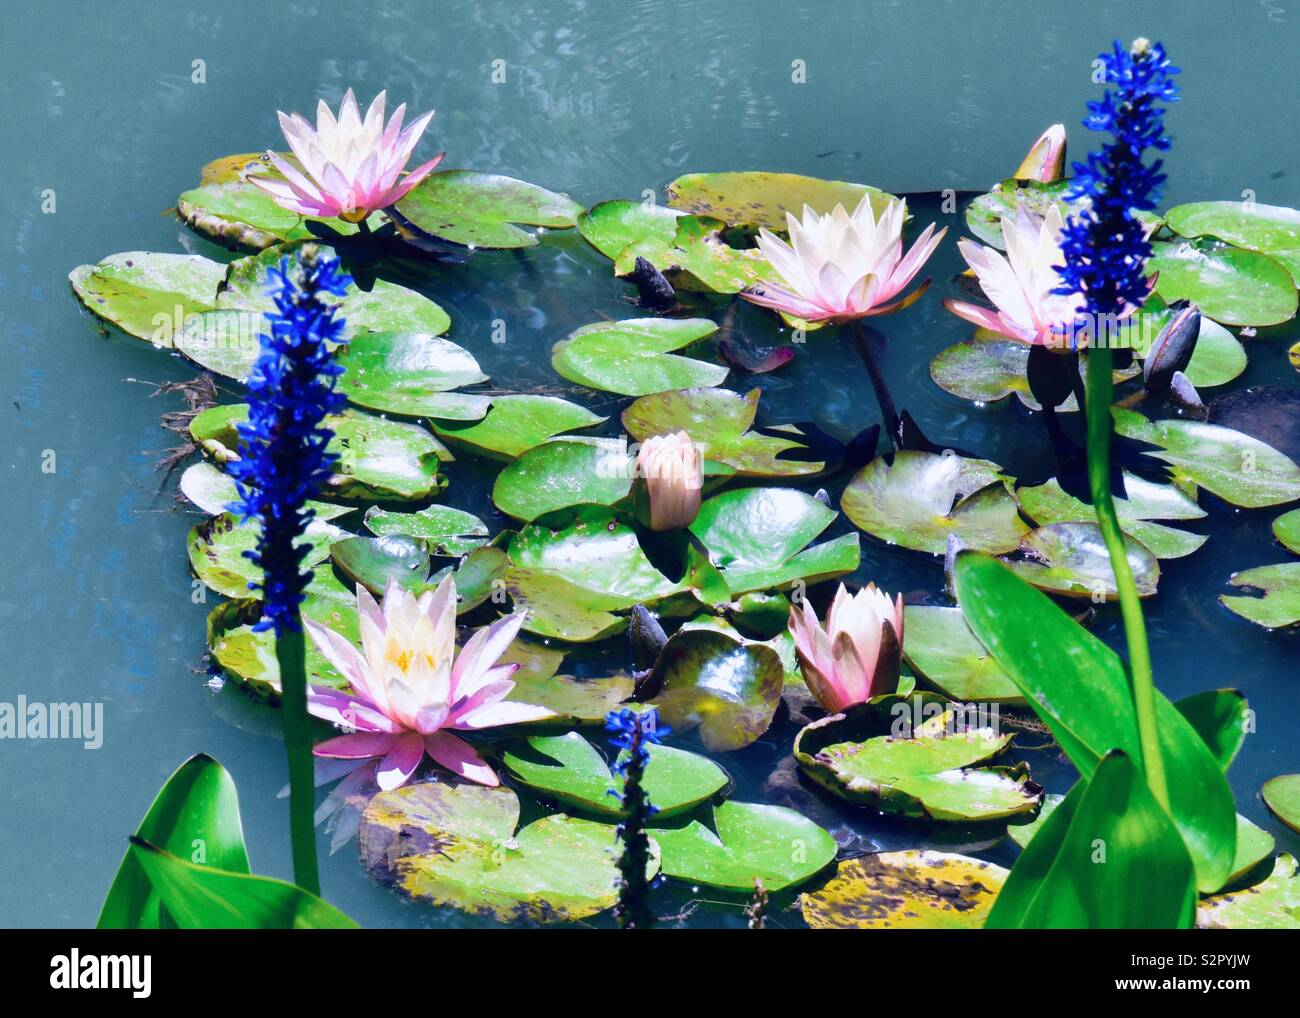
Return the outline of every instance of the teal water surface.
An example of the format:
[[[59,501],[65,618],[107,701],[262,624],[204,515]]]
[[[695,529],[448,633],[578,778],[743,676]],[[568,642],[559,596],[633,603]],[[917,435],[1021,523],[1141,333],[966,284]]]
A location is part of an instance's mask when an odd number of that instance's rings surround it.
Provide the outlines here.
[[[131,832],[167,774],[194,751],[215,755],[237,779],[254,868],[283,877],[291,871],[277,715],[230,688],[214,692],[203,673],[205,603],[195,603],[183,542],[197,516],[154,465],[176,441],[158,422],[181,401],[153,387],[194,377],[193,366],[100,326],[79,307],[65,280],[71,267],[128,249],[231,256],[178,223],[170,207],[210,158],[279,145],[276,109],[310,111],[320,96],[335,104],[347,86],[439,112],[417,156],[447,150],[446,165],[504,172],[569,194],[582,203],[639,195],[691,170],[774,169],[871,183],[897,193],[986,187],[1009,172],[1045,125],[1067,121],[1076,153],[1089,144],[1077,122],[1090,96],[1089,60],[1113,38],[1160,37],[1183,67],[1184,102],[1173,111],[1168,201],[1241,198],[1300,206],[1300,138],[1294,129],[1300,82],[1289,68],[1300,38],[1300,11],[1279,3],[729,2],[427,2],[158,4],[132,1],[104,5],[16,2],[7,7],[3,52],[3,256],[0,260],[0,435],[6,484],[0,504],[0,698],[103,703],[103,747],[52,741],[0,741],[5,825],[0,832],[0,925],[91,925]],[[1259,720],[1231,774],[1240,809],[1294,853],[1300,843],[1268,815],[1256,793],[1264,779],[1300,768],[1297,633],[1266,633],[1217,604],[1233,571],[1286,558],[1267,533],[1276,511],[1245,512],[1218,505],[1194,527],[1214,536],[1196,556],[1165,564],[1158,597],[1147,605],[1159,685],[1172,697],[1224,685],[1245,689]],[[635,314],[607,262],[573,233],[554,233],[525,255],[481,251],[465,265],[435,268],[419,286],[452,314],[450,337],[470,350],[502,390],[568,392],[549,367],[549,346],[583,323]],[[937,283],[920,305],[883,323],[895,396],[937,441],[976,450],[1024,477],[1050,468],[1040,425],[1013,406],[979,409],[941,392],[927,377],[930,357],[968,332],[939,306],[961,264],[953,242],[962,225],[932,198],[913,203],[918,223],[937,218],[953,228],[930,267]],[[762,386],[766,422],[813,420],[843,438],[876,418],[870,388],[853,352],[830,337],[812,339],[788,370],[730,384]],[[736,798],[790,802],[831,828],[850,850],[942,843],[975,848],[977,839],[835,809],[790,778],[788,725],[722,762],[737,780]],[[323,861],[325,896],[366,925],[449,925],[462,917],[406,904],[365,876],[350,847]],[[934,560],[865,539],[859,582],[870,579],[915,601],[940,599],[943,576]],[[1234,386],[1298,383],[1284,356],[1296,328],[1265,329],[1249,343],[1250,369]],[[502,526],[486,498],[490,472],[456,463],[448,499]],[[761,344],[774,341],[771,320],[746,306],[734,323]],[[1034,775],[1058,791],[1069,785],[1069,769],[1039,754]],[[690,924],[735,924],[736,907],[702,905]],[[1118,614],[1106,609],[1093,629],[1119,646]],[[688,895],[666,888],[660,911],[682,910]],[[507,321],[507,343],[490,342],[496,318]],[[794,60],[805,61],[806,83],[792,82]],[[504,61],[505,82],[492,83],[493,61]],[[618,400],[587,402],[616,415]]]

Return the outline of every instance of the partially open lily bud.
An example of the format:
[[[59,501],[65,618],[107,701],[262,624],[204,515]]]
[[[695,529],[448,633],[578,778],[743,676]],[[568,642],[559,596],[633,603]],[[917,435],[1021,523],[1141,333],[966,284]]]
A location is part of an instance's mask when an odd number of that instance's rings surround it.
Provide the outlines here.
[[[1055,124],[1048,128],[1033,145],[1018,168],[1012,176],[1019,180],[1029,180],[1046,183],[1061,179],[1064,172],[1066,153],[1066,132],[1064,124]]]
[[[1168,392],[1176,374],[1185,372],[1194,352],[1200,330],[1201,312],[1196,305],[1184,302],[1177,302],[1170,308],[1175,312],[1153,341],[1145,359],[1143,370],[1145,387],[1148,393],[1159,395]]]
[[[852,595],[840,584],[823,626],[809,603],[805,600],[801,608],[791,605],[790,626],[800,667],[810,691],[827,710],[839,712],[877,696],[896,691],[900,677],[903,640],[903,606],[901,594],[893,601],[872,583]]]
[[[644,479],[649,503],[649,526],[654,532],[684,528],[694,521],[699,512],[703,480],[702,455],[685,430],[663,436],[653,436],[642,444],[636,458],[636,475]]]

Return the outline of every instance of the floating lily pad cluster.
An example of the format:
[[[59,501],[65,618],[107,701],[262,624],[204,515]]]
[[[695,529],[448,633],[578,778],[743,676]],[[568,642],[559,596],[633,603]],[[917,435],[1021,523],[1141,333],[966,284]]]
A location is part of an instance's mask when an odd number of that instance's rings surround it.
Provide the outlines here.
[[[357,585],[379,595],[392,583],[421,594],[454,573],[464,631],[520,608],[528,618],[503,660],[519,663],[512,700],[548,707],[555,716],[509,729],[483,751],[500,759],[506,787],[462,786],[441,775],[374,796],[365,807],[358,843],[366,869],[410,898],[499,921],[577,922],[614,904],[621,778],[590,730],[621,704],[650,703],[676,732],[714,754],[764,751],[802,681],[787,623],[792,597],[860,568],[862,536],[936,558],[959,547],[992,553],[1030,583],[1058,597],[1109,600],[1118,594],[1091,507],[1068,492],[1062,477],[1027,484],[990,459],[917,447],[860,459],[837,480],[845,450],[798,426],[766,423],[758,390],[734,391],[719,349],[716,303],[776,274],[752,242],[759,228],[784,232],[787,214],[870,201],[878,213],[893,196],[863,184],[768,172],[689,173],[666,186],[667,202],[610,200],[585,209],[564,195],[502,175],[461,170],[438,171],[363,225],[287,213],[247,177],[275,172],[264,156],[237,155],[211,163],[176,205],[182,219],[202,235],[244,253],[227,263],[202,256],[129,251],[72,270],[73,290],[96,317],[239,386],[256,358],[270,270],[322,237],[348,259],[352,246],[398,239],[433,253],[537,246],[551,230],[574,229],[625,278],[649,262],[693,305],[585,325],[553,341],[550,363],[573,397],[496,391],[443,308],[419,292],[378,277],[353,285],[339,301],[348,341],[337,351],[348,408],[329,420],[338,467],[313,507],[303,615],[358,643]],[[1056,804],[1008,754],[1013,739],[992,720],[967,716],[966,703],[1013,710],[1024,704],[1023,676],[1003,670],[953,603],[908,604],[900,691],[804,725],[792,745],[798,769],[825,797],[927,824],[976,825],[1026,843]],[[819,824],[787,806],[730,801],[731,777],[716,760],[675,745],[652,746],[643,786],[656,807],[650,872],[735,894],[800,887],[802,915],[812,927],[979,926],[1007,873],[967,856],[907,850],[844,860],[820,887],[837,854],[836,840]],[[1158,322],[1175,299],[1191,299],[1205,312],[1187,377],[1202,390],[1229,384],[1247,369],[1247,347],[1228,328],[1272,325],[1295,316],[1300,213],[1211,201],[1174,208],[1157,224],[1159,285],[1145,312]],[[1300,500],[1300,467],[1283,451],[1238,429],[1116,405],[1115,429],[1169,469],[1168,484],[1129,471],[1117,508],[1140,593],[1155,596],[1163,561],[1190,556],[1204,544],[1202,493],[1246,509],[1280,507]],[[280,692],[275,647],[253,594],[256,526],[230,514],[236,486],[225,468],[242,454],[237,428],[248,407],[233,400],[195,414],[188,432],[201,457],[180,475],[180,492],[204,514],[186,539],[192,572],[225,600],[208,613],[208,644],[214,669],[269,700]],[[638,442],[684,430],[703,455],[703,503],[689,528],[665,534],[648,531],[633,466]],[[1015,397],[1032,410],[1027,346],[981,332],[934,357],[930,375],[947,393],[982,404]],[[1227,887],[1201,903],[1201,925],[1266,924],[1296,915],[1295,862],[1281,855],[1268,878]],[[1222,598],[1232,611],[1269,628],[1300,623],[1300,561],[1236,573],[1232,584],[1265,595]],[[966,224],[986,243],[1001,244],[998,220],[1020,199],[1039,209],[1063,200],[1064,184],[1007,181],[969,205]],[[1218,698],[1177,708],[1209,744],[1218,732],[1223,768],[1237,748],[1220,716],[1236,702]],[[1246,882],[1273,856],[1273,838],[1241,818],[1232,880]],[[643,609],[668,629],[649,664],[632,671],[623,638]],[[492,464],[491,504],[454,507],[459,460]],[[341,688],[346,679],[309,643],[308,681]],[[1265,799],[1288,824],[1295,820],[1294,786],[1279,779]],[[1275,521],[1278,542],[1300,554],[1300,509]],[[591,666],[587,646],[607,663],[616,647],[624,664]]]

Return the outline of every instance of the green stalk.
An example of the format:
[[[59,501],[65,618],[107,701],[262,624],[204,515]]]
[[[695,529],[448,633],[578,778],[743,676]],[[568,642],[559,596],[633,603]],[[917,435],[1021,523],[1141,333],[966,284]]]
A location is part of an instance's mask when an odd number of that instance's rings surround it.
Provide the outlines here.
[[[1110,451],[1112,431],[1111,404],[1113,395],[1112,352],[1106,348],[1090,349],[1086,361],[1086,401],[1088,471],[1095,512],[1116,580],[1128,649],[1130,681],[1138,726],[1142,763],[1151,792],[1165,810],[1169,811],[1169,798],[1156,721],[1154,680],[1143,613],[1114,504],[1110,479]]]
[[[304,634],[301,630],[282,633],[276,640],[276,655],[281,678],[281,709],[283,730],[288,759],[290,792],[290,829],[295,884],[314,895],[320,894],[314,823],[314,771],[311,724],[306,705],[306,683]]]

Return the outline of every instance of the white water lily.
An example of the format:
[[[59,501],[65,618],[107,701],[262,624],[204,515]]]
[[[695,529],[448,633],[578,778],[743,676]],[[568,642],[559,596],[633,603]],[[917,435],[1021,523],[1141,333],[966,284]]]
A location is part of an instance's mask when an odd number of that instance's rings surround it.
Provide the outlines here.
[[[841,204],[823,216],[805,205],[801,220],[787,213],[790,244],[766,229],[761,230],[757,246],[781,277],[785,286],[767,283],[741,293],[746,299],[807,321],[841,324],[868,316],[884,315],[905,308],[919,298],[928,286],[928,280],[906,297],[894,300],[915,277],[946,233],[946,227],[936,233],[934,223],[926,228],[904,256],[901,232],[907,215],[905,200],[894,199],[875,217],[868,193],[850,215]]]

